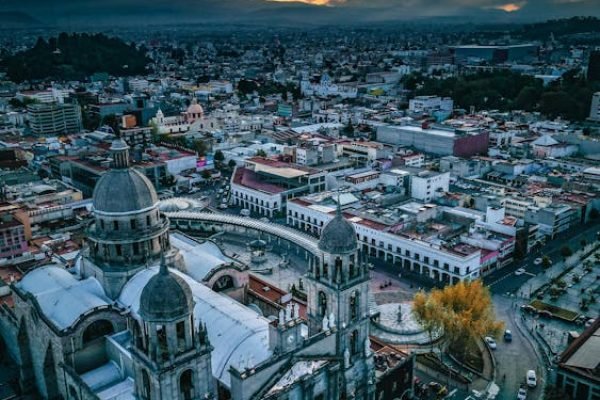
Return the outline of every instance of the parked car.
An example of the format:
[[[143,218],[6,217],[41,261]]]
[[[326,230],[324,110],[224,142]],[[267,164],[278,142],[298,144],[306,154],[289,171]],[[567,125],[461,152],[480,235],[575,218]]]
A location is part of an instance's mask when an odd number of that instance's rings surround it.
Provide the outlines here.
[[[593,324],[594,324],[595,320],[596,319],[591,318],[589,319],[585,322],[585,327],[588,328]]]
[[[527,392],[525,388],[521,387],[518,390],[517,396],[517,400],[526,400],[527,394]]]
[[[536,258],[534,261],[534,265],[540,265],[542,262],[542,258]]]
[[[512,332],[509,330],[505,330],[503,337],[505,342],[512,342]]]
[[[523,274],[527,271],[523,268],[520,268],[515,271],[515,276],[516,274],[518,276]]]
[[[553,316],[553,315],[550,311],[544,310],[540,310],[538,314],[541,316],[539,317],[552,318]]]
[[[536,374],[534,370],[528,370],[526,375],[526,379],[527,385],[531,388],[535,388],[537,385],[537,379]]]
[[[495,340],[491,337],[488,336],[484,338],[484,339],[490,348],[490,349],[495,350],[496,350],[497,346],[497,344]]]

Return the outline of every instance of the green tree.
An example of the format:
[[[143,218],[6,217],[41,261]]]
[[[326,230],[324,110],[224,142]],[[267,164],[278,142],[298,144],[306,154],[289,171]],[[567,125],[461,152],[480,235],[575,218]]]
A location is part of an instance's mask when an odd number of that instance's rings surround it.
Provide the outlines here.
[[[351,138],[355,136],[354,133],[354,126],[353,126],[351,121],[348,121],[347,125],[343,128],[343,133],[347,136]]]
[[[566,246],[561,247],[561,248],[560,252],[562,256],[566,258],[567,257],[571,256],[573,253],[573,252],[570,247],[565,245]]]
[[[198,155],[198,156],[202,156],[206,155],[207,150],[207,146],[205,142],[202,140],[195,140],[193,146],[194,149]]]
[[[236,160],[230,159],[228,163],[228,167],[233,170],[236,166],[237,165],[235,161]]]
[[[553,264],[548,256],[543,256],[542,258],[542,262],[541,264],[544,269],[548,269]]]
[[[222,151],[221,150],[217,150],[214,154],[214,159],[215,163],[221,164],[224,161],[225,157]]]
[[[255,156],[260,157],[267,157],[267,153],[264,150],[260,149],[256,151]]]

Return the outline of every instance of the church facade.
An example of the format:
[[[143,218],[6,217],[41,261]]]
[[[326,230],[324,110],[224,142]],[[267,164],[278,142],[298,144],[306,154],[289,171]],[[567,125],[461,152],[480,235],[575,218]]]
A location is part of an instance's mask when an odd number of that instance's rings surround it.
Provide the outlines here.
[[[308,308],[306,319],[300,318],[299,308],[293,304],[280,311],[277,318],[265,318],[252,309],[194,279],[182,253],[172,242],[167,218],[159,212],[156,192],[145,176],[129,165],[128,146],[119,139],[112,144],[113,167],[98,183],[94,193],[94,220],[86,232],[87,242],[83,255],[71,271],[55,264],[33,269],[12,287],[14,307],[0,309],[0,331],[12,357],[18,365],[21,390],[48,399],[236,399],[354,399],[375,400],[376,372],[369,338],[368,269],[359,252],[354,227],[343,218],[340,211],[324,230],[319,243],[320,254],[310,259],[307,266]]]

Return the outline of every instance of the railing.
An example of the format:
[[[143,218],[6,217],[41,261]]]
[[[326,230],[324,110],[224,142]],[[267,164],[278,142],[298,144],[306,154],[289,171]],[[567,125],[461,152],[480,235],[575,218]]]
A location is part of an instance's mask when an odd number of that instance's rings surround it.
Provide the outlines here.
[[[263,232],[276,236],[288,241],[296,244],[315,255],[322,255],[318,247],[318,241],[314,237],[284,226],[269,222],[260,221],[252,218],[235,216],[227,214],[186,211],[179,212],[168,212],[164,213],[170,220],[175,221],[179,220],[188,221],[198,221],[208,223],[226,224],[231,225],[238,226]]]

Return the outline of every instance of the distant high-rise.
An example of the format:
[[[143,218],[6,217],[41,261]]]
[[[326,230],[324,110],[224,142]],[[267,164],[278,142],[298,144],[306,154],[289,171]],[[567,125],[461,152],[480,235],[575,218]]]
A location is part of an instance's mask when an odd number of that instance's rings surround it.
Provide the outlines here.
[[[61,134],[78,133],[82,128],[82,123],[81,108],[76,104],[60,104],[54,103],[50,104],[42,103],[34,103],[27,107],[29,122],[31,129],[34,134]]]
[[[589,81],[600,81],[600,51],[592,51],[589,58],[588,65],[588,72],[587,76]]]

